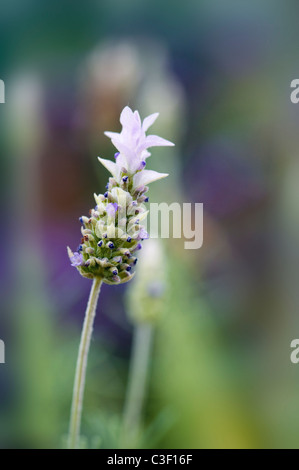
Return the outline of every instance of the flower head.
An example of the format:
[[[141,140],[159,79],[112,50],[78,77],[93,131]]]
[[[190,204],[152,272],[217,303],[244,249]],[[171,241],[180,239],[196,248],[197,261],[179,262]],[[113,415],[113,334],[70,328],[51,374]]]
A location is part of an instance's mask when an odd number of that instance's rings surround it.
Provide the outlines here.
[[[155,135],[146,135],[146,132],[158,117],[159,113],[155,113],[145,118],[142,123],[138,110],[133,112],[127,105],[122,112],[120,118],[120,122],[122,125],[122,129],[120,133],[112,132],[105,132],[119,152],[115,153],[115,162],[101,158],[98,159],[110,172],[117,181],[120,181],[121,173],[125,173],[133,176],[133,182],[134,188],[142,184],[146,185],[158,179],[168,176],[167,174],[159,173],[152,170],[145,170],[146,163],[146,159],[151,155],[147,148],[158,146],[173,146],[173,143],[165,139]]]
[[[125,107],[121,114],[120,120],[123,130],[119,133],[106,132],[119,152],[115,153],[115,162],[99,158],[100,162],[112,173],[104,194],[94,195],[96,204],[95,208],[90,210],[89,217],[84,216],[80,217],[82,238],[79,252],[74,253],[68,248],[69,257],[72,265],[78,269],[82,276],[89,278],[100,277],[108,284],[117,284],[129,281],[135,274],[130,272],[137,261],[135,253],[142,248],[140,241],[150,237],[141,223],[146,219],[148,213],[143,203],[148,201],[148,197],[144,196],[148,189],[147,184],[169,175],[151,170],[145,170],[146,160],[150,155],[147,149],[154,146],[169,146],[174,144],[162,138],[152,135],[146,136],[146,132],[156,119],[159,113],[153,114],[144,119],[142,124],[138,111],[133,112],[129,107]]]

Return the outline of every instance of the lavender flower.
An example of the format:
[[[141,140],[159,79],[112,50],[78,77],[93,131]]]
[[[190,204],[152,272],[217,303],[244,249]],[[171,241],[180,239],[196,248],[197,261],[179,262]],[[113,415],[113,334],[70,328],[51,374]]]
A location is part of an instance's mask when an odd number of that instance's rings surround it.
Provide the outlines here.
[[[76,252],[70,255],[71,266],[75,267],[82,266],[84,263],[83,257],[81,253]]]
[[[146,160],[150,155],[148,148],[155,146],[170,146],[174,144],[160,137],[153,135],[146,136],[146,132],[158,117],[158,113],[153,114],[141,121],[138,111],[133,112],[129,107],[125,107],[121,114],[120,119],[122,127],[121,133],[109,132],[104,133],[110,138],[118,151],[115,155],[115,162],[101,158],[98,159],[112,174],[106,187],[105,194],[94,195],[96,204],[95,209],[91,209],[89,217],[80,217],[82,238],[80,253],[74,253],[68,248],[71,265],[76,267],[82,276],[90,278],[100,278],[107,284],[117,284],[129,281],[135,275],[130,271],[136,263],[137,258],[132,254],[141,248],[140,241],[150,237],[141,223],[146,218],[148,213],[142,203],[149,199],[143,195],[148,191],[147,184],[169,175],[151,170],[145,170]]]
[[[106,207],[106,211],[109,217],[114,217],[118,208],[118,207],[117,203],[108,203]]]
[[[137,239],[140,240],[148,239],[149,238],[149,234],[147,232],[144,228],[145,227],[141,227],[141,228],[138,235]]]

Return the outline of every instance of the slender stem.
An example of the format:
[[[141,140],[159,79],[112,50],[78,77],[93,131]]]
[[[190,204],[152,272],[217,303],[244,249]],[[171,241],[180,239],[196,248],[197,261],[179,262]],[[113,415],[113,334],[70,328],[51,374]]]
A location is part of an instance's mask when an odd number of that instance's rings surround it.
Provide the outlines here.
[[[85,383],[87,361],[94,321],[99,293],[101,288],[102,280],[101,278],[94,278],[87,306],[81,337],[77,361],[75,378],[73,392],[70,425],[69,431],[68,446],[69,449],[74,449],[78,448],[79,442],[82,407]]]
[[[136,326],[133,339],[133,345],[129,375],[129,381],[125,403],[123,423],[122,446],[135,446],[135,444],[140,425],[142,409],[146,393],[147,375],[150,357],[153,332],[153,327],[149,324],[141,323]]]

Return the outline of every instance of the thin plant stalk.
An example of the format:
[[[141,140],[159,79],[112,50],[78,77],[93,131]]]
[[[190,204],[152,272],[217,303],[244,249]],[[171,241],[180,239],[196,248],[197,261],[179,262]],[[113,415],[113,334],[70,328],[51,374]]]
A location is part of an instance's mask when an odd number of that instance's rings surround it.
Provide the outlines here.
[[[68,443],[68,449],[75,449],[79,447],[80,430],[83,400],[85,384],[86,372],[88,356],[93,328],[93,325],[96,312],[97,303],[101,287],[102,281],[101,277],[95,277],[91,289],[86,311],[81,337],[77,361],[73,393]]]
[[[140,323],[135,327],[133,341],[132,353],[129,374],[129,379],[126,398],[125,401],[123,422],[122,437],[122,447],[131,446],[135,447],[140,425],[143,405],[145,399],[149,364],[150,360],[153,332],[153,325],[145,323]]]

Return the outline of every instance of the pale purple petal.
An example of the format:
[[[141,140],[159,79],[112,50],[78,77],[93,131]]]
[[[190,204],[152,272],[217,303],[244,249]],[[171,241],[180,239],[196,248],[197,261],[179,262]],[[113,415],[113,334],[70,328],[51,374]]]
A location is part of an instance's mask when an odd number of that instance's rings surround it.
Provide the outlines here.
[[[157,180],[164,178],[168,176],[168,174],[164,173],[160,173],[156,171],[152,170],[142,170],[134,175],[133,180],[133,187],[135,188],[142,185],[146,185],[151,183]]]
[[[143,120],[142,128],[145,133],[153,124],[159,115],[159,113],[155,113],[150,115]]]
[[[175,145],[171,142],[165,139],[155,135],[150,135],[146,137],[145,141],[142,146],[140,150],[142,150],[146,149],[150,147],[157,146],[173,146]]]
[[[142,150],[141,156],[141,160],[146,160],[150,155],[151,157],[151,153],[146,150],[144,150],[143,152]]]
[[[114,178],[118,180],[120,175],[120,169],[117,163],[113,162],[110,160],[105,159],[98,157],[98,159],[107,170],[111,173]]]
[[[122,153],[118,153],[120,154],[116,157],[116,163],[120,170],[123,168],[127,168],[128,164],[127,160],[123,154]]]
[[[132,159],[132,160],[128,166],[128,169],[129,173],[133,174],[137,172],[137,171],[141,169],[140,166],[141,165],[140,161],[136,159]]]
[[[120,118],[120,123],[121,123],[123,127],[132,127],[136,126],[136,119],[133,112],[130,107],[126,106],[121,113]]]
[[[136,121],[137,122],[139,127],[141,127],[141,119],[138,111],[136,110],[134,113],[134,114]]]
[[[109,217],[114,217],[116,212],[118,208],[118,204],[116,203],[108,203],[106,207],[106,211]]]
[[[114,146],[118,149],[121,154],[122,154],[128,159],[132,158],[132,160],[135,156],[134,148],[133,150],[126,145],[121,142],[120,140],[112,139],[112,142]]]
[[[115,139],[119,138],[120,134],[115,132],[105,131],[104,134],[111,139]]]

